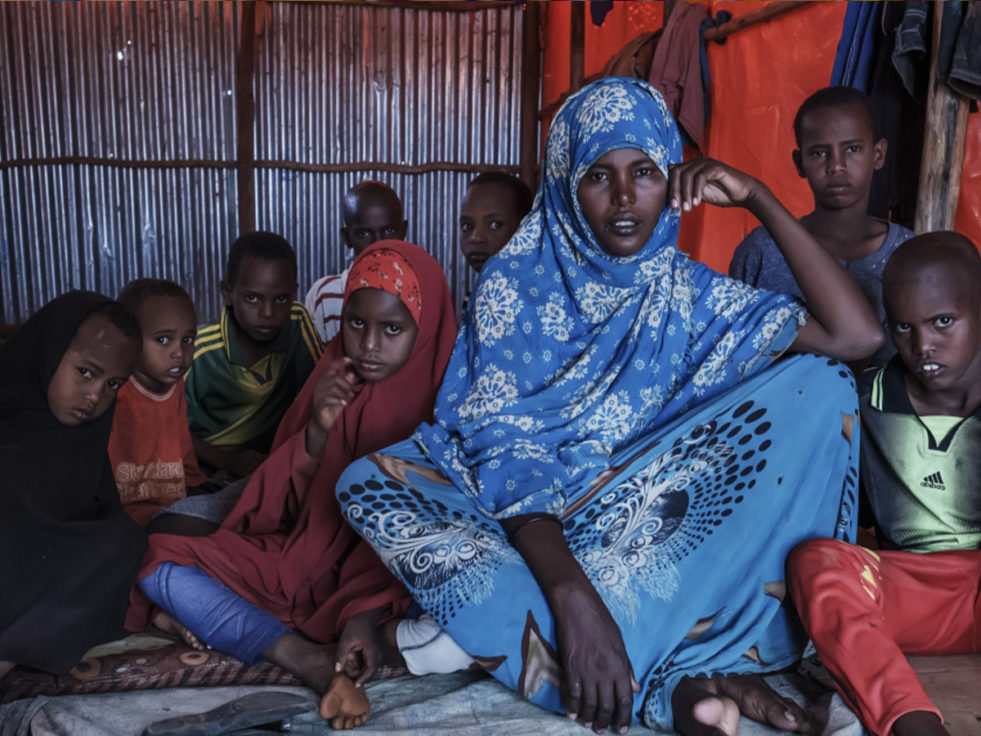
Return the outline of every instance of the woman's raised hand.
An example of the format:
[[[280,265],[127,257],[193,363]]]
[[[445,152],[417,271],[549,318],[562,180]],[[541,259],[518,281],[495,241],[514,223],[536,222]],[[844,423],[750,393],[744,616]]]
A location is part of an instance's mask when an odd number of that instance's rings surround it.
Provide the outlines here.
[[[680,208],[687,211],[704,202],[724,207],[735,206],[745,206],[754,198],[761,184],[753,177],[718,161],[707,158],[700,158],[687,162],[671,166],[669,170],[668,195],[668,203],[673,208]]]

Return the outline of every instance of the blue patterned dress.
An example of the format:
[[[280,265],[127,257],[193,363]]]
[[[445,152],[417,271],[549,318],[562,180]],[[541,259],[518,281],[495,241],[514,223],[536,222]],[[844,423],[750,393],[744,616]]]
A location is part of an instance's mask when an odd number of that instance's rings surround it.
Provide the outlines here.
[[[795,543],[818,535],[850,539],[854,531],[858,441],[855,384],[845,367],[822,357],[800,355],[774,363],[793,341],[807,314],[793,298],[749,287],[691,261],[676,248],[679,213],[665,208],[648,243],[632,257],[605,254],[584,219],[575,194],[585,172],[601,155],[618,148],[640,148],[667,176],[668,164],[682,160],[677,128],[656,90],[638,80],[606,78],[570,97],[554,119],[547,142],[544,180],[531,211],[507,246],[484,266],[438,397],[434,423],[421,425],[412,438],[351,465],[336,486],[347,519],[438,622],[500,681],[543,707],[562,713],[553,617],[531,573],[501,531],[499,519],[541,511],[560,517],[570,548],[619,625],[641,692],[635,696],[635,721],[671,728],[670,693],[684,675],[761,672],[785,667],[799,656],[806,639],[784,594],[784,559]]]

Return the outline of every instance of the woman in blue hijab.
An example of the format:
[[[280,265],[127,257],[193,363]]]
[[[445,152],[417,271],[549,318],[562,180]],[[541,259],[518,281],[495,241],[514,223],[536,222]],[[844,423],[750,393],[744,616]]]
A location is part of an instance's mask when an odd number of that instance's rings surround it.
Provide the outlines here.
[[[852,538],[855,522],[857,444],[855,382],[840,361],[862,358],[878,347],[882,332],[857,286],[759,181],[711,160],[683,163],[678,131],[658,92],[639,80],[606,78],[570,97],[552,122],[546,149],[545,175],[533,209],[505,248],[485,264],[438,396],[434,423],[421,425],[412,438],[351,465],[336,486],[346,517],[425,608],[476,661],[519,694],[602,732],[610,725],[624,732],[634,720],[687,733],[734,733],[739,707],[781,728],[805,729],[804,713],[762,687],[757,674],[786,667],[800,656],[806,639],[784,599],[784,559],[795,543],[814,536]],[[752,210],[779,243],[807,298],[810,313],[789,296],[754,289],[691,261],[676,248],[680,212],[704,202]],[[816,352],[828,357],[801,355],[774,362],[787,352]]]

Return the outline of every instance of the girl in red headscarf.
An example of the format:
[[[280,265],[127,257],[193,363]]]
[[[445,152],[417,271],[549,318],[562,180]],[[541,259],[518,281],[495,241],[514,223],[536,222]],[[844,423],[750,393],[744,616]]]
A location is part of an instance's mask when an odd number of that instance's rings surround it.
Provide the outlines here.
[[[341,670],[356,675],[359,686],[382,659],[397,659],[397,650],[380,636],[379,626],[402,613],[411,598],[343,519],[333,491],[338,478],[349,462],[409,436],[421,422],[431,420],[434,401],[454,342],[455,325],[448,287],[439,265],[419,247],[396,241],[382,241],[363,252],[353,263],[345,290],[341,333],[334,338],[279,427],[271,455],[252,476],[242,496],[219,530],[210,536],[193,538],[162,534],[152,536],[126,623],[130,630],[145,628],[159,605],[192,644],[199,642],[253,663],[265,658],[287,668],[324,697],[320,710],[336,729],[359,725],[368,714],[367,698]],[[340,640],[336,650],[322,645]]]

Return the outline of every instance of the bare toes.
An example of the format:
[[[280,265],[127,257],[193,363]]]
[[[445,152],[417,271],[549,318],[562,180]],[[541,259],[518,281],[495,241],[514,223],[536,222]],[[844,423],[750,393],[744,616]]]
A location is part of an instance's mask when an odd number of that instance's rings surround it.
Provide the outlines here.
[[[321,701],[319,711],[321,716],[331,722],[331,726],[336,729],[347,729],[359,726],[366,720],[370,710],[370,703],[363,689],[357,687],[352,680],[345,675],[337,675],[331,679],[328,689]]]

